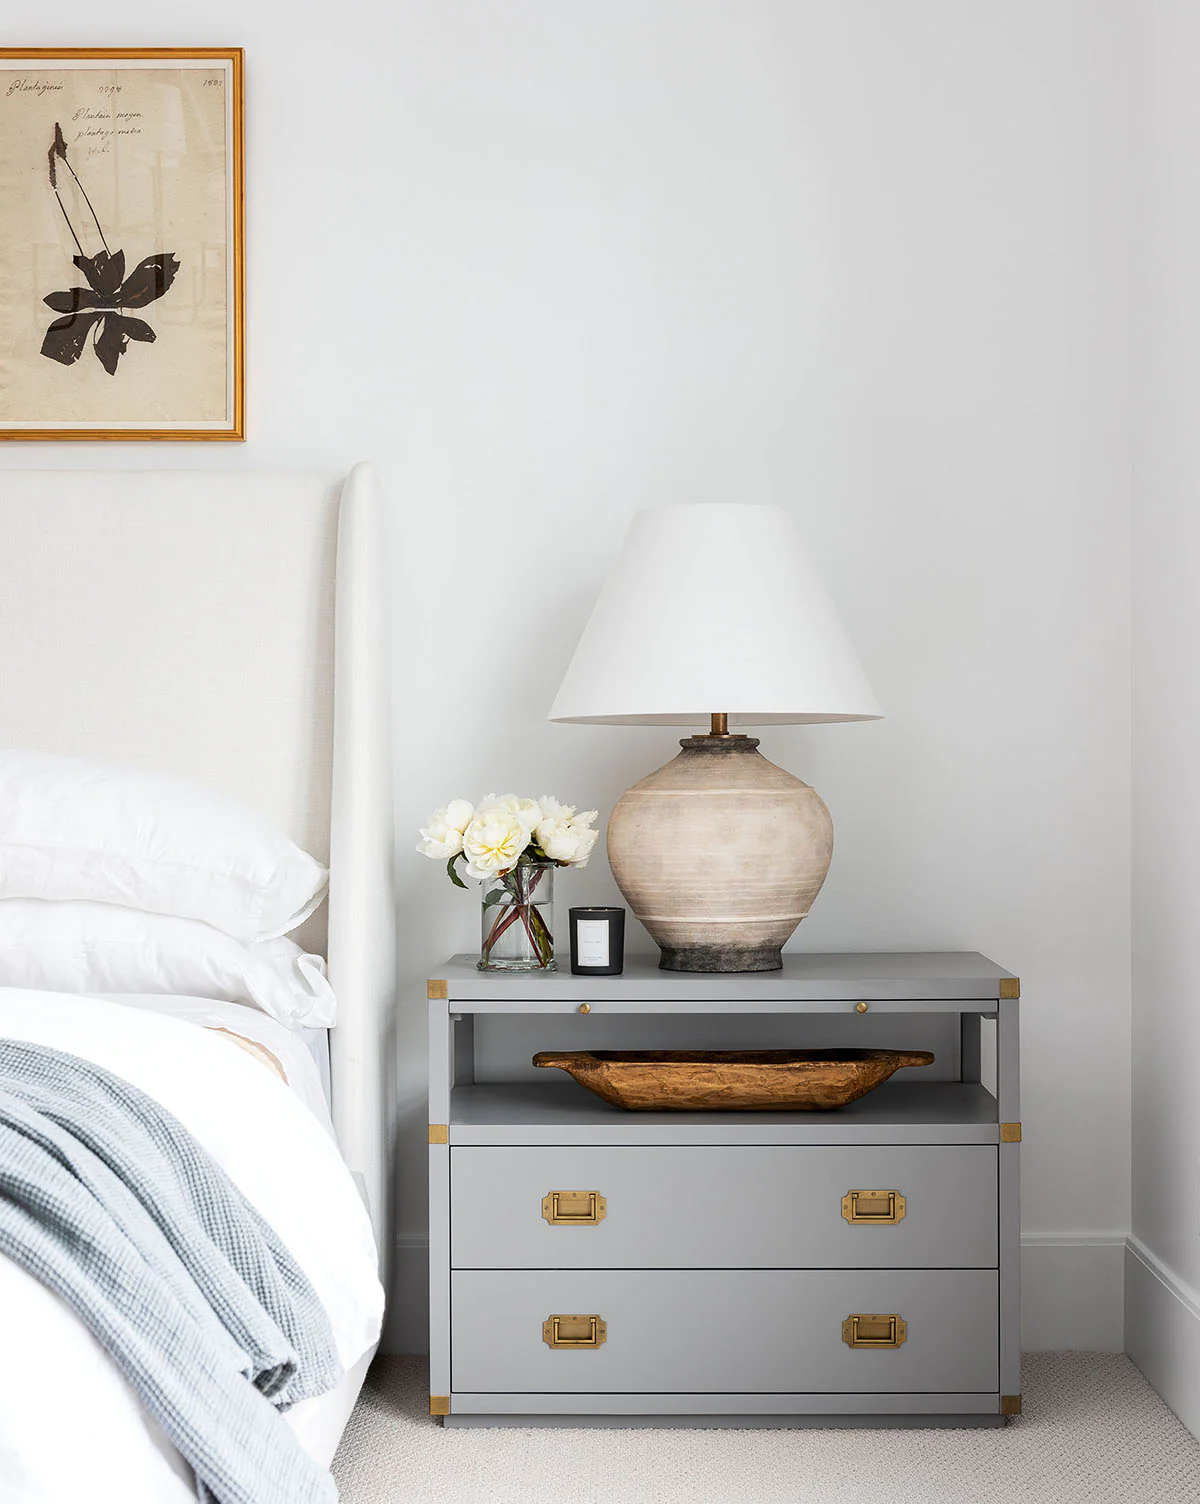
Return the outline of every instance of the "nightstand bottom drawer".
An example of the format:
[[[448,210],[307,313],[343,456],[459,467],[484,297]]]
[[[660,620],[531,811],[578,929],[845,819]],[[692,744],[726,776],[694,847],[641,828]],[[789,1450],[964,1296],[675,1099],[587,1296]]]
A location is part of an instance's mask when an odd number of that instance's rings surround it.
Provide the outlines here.
[[[998,1284],[995,1270],[461,1270],[453,1273],[451,1378],[454,1391],[509,1393],[791,1393],[996,1392],[998,1385]]]

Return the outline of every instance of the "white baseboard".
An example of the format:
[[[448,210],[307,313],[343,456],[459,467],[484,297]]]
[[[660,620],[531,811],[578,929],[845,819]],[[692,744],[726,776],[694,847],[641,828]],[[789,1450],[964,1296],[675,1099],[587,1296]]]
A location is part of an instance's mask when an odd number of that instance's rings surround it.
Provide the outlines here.
[[[1124,1345],[1124,1233],[1025,1234],[1022,1238],[1021,1282],[1022,1286],[1022,1349],[1026,1351],[1066,1350],[1121,1351]]]
[[[1132,1236],[1127,1241],[1125,1260],[1125,1316],[1126,1352],[1191,1432],[1200,1438],[1200,1296],[1151,1253],[1140,1240]]]
[[[1032,1235],[1022,1240],[1022,1346],[1027,1350],[1065,1349],[1119,1351],[1123,1348],[1124,1234]],[[428,1246],[424,1238],[410,1237],[397,1239],[392,1297],[381,1347],[384,1352],[422,1353],[428,1348],[427,1282]]]

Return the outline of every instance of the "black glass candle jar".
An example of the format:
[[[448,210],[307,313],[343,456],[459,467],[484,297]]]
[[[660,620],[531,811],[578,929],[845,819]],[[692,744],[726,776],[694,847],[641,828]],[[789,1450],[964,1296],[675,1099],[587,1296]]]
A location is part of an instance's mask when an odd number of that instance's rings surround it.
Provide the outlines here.
[[[623,907],[574,907],[569,910],[570,955],[572,974],[591,976],[608,976],[621,974],[623,970],[625,911]]]

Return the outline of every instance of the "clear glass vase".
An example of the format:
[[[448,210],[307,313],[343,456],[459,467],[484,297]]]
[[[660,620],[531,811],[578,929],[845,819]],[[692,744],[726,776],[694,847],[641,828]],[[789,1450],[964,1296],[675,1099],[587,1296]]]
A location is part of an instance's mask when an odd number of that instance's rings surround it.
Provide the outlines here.
[[[480,970],[527,971],[555,971],[553,927],[553,891],[555,863],[534,862],[518,866],[503,876],[488,879],[483,883]]]

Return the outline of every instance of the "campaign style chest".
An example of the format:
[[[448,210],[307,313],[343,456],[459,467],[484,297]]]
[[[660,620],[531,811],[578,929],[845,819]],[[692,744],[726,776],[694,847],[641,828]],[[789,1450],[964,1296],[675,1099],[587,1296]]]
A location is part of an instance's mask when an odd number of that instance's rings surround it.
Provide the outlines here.
[[[431,1411],[451,1425],[998,1425],[1020,1409],[1018,980],[975,953],[787,955],[782,972],[731,976],[668,973],[635,959],[620,977],[480,973],[471,957],[455,958],[429,982],[430,1090],[429,1102]],[[933,1064],[900,1072],[860,1100],[832,1111],[630,1111],[610,1105],[564,1075],[532,1066],[537,1051],[765,1049],[850,1047],[932,1051]]]

